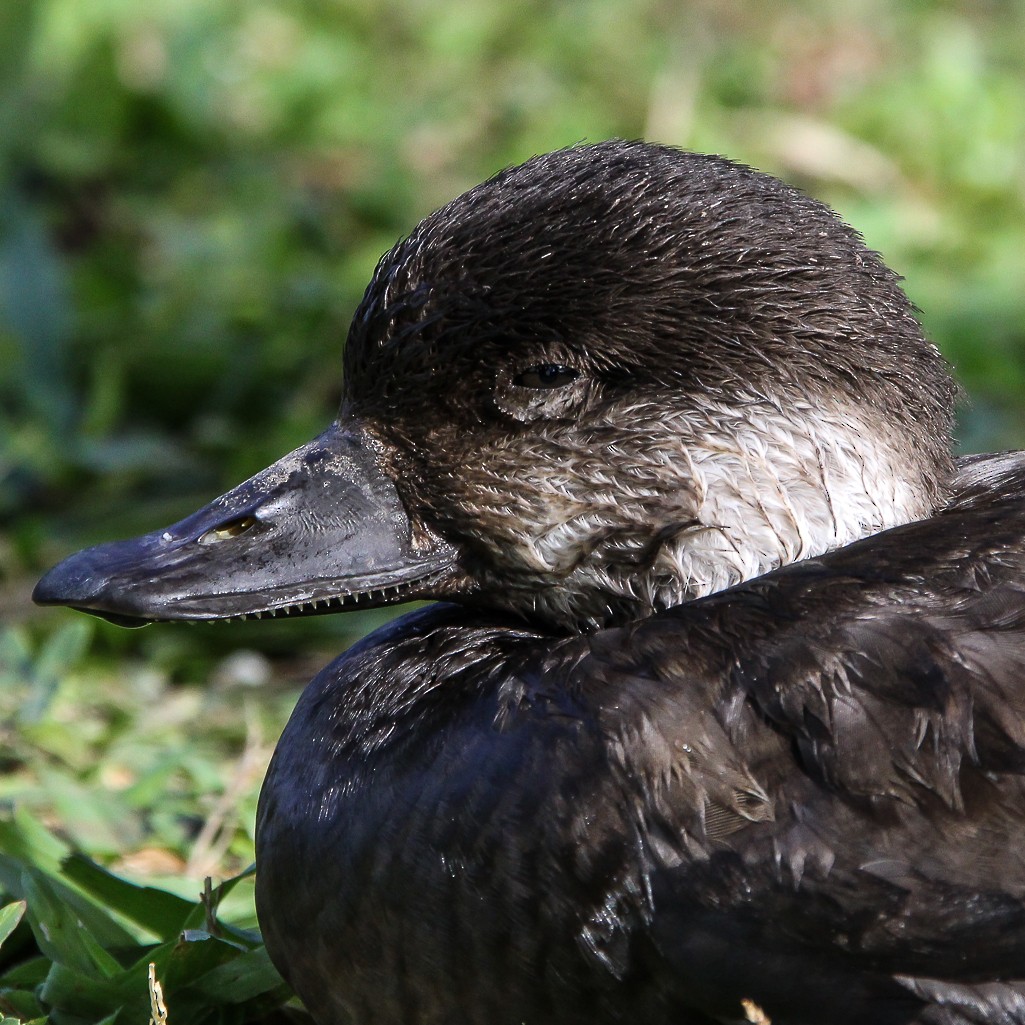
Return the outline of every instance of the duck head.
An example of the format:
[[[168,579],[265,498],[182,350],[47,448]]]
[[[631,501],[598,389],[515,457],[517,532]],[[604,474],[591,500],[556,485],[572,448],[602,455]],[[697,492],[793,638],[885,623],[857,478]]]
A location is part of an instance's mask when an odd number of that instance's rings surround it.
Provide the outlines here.
[[[36,601],[74,606],[124,623],[307,611],[426,598],[474,601],[570,631],[636,618],[931,513],[944,500],[952,469],[949,438],[955,390],[941,356],[925,338],[895,275],[826,207],[774,179],[726,160],[648,144],[616,141],[558,151],[505,171],[430,215],[381,260],[350,327],[344,358],[344,396],[338,419],[328,431],[183,521],[135,540],[101,545],[68,558],[39,581]]]

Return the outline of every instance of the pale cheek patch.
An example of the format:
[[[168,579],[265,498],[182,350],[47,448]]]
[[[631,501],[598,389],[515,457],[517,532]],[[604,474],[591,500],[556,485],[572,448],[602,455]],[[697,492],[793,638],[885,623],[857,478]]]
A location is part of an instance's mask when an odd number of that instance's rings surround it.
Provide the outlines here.
[[[636,615],[709,594],[791,562],[818,555],[872,533],[929,514],[928,485],[908,475],[899,440],[844,409],[782,408],[763,399],[756,398],[735,407],[707,402],[686,414],[651,405],[613,411],[602,425],[553,431],[527,448],[511,446],[486,454],[480,470],[459,481],[475,540],[490,556],[483,573],[485,586],[503,605],[578,624],[605,622],[625,605]]]

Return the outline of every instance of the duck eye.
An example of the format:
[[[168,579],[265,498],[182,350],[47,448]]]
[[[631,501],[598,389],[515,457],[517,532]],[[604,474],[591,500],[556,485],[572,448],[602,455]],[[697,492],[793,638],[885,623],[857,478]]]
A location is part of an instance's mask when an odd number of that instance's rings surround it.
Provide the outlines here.
[[[520,373],[512,380],[516,386],[538,389],[551,389],[560,387],[569,383],[579,377],[579,372],[572,368],[559,364],[543,364],[530,367]]]
[[[213,544],[236,537],[246,532],[257,523],[256,518],[249,516],[244,516],[227,522],[206,532],[198,538],[198,543],[205,545]]]

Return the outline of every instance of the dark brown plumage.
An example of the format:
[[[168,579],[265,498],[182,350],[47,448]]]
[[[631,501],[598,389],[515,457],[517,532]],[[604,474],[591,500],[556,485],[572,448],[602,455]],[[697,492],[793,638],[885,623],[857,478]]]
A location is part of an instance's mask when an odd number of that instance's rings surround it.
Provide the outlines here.
[[[383,259],[350,328],[340,420],[321,436],[167,531],[78,553],[41,580],[35,597],[124,621],[262,614],[429,597],[457,600],[407,616],[356,645],[311,682],[286,729],[265,782],[258,823],[258,906],[268,950],[322,1025],[690,1025],[767,1021],[781,1025],[1025,1025],[1025,454],[951,460],[949,434],[955,389],[890,270],[824,207],[766,176],[723,160],[637,143],[613,142],[552,153],[502,173],[429,217]]]
[[[376,634],[326,669],[304,694],[275,757],[261,807],[260,904],[271,947],[323,1022],[471,1022],[742,1022],[748,999],[776,1023],[985,1023],[1025,1021],[1025,863],[1021,851],[1025,805],[1025,459],[1015,459],[984,505],[947,511],[630,626],[560,641],[451,606],[437,606]]]

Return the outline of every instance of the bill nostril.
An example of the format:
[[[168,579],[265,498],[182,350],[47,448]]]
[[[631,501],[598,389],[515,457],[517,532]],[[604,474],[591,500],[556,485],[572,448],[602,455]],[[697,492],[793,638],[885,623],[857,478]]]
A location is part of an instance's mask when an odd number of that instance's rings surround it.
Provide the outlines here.
[[[237,537],[251,529],[259,521],[253,516],[244,516],[223,523],[209,530],[200,536],[197,540],[199,544],[207,545],[217,543]]]

